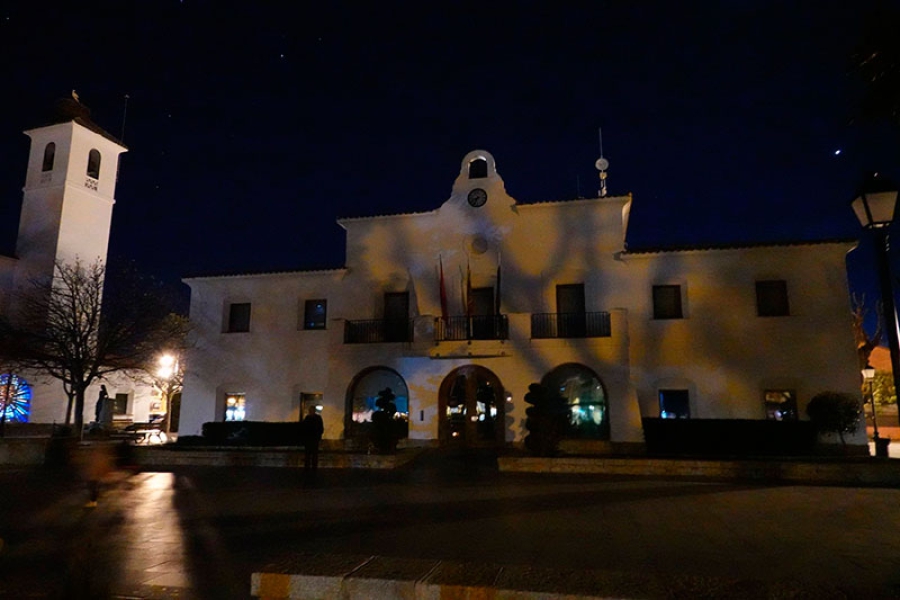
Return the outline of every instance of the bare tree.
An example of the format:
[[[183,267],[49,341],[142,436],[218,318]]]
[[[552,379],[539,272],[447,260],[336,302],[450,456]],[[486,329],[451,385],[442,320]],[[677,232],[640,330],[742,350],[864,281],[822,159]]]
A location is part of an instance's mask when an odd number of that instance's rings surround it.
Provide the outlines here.
[[[87,265],[77,261],[73,263],[56,262],[53,278],[31,281],[26,289],[17,291],[12,319],[4,319],[0,325],[0,348],[19,368],[44,374],[61,381],[68,400],[65,423],[74,423],[76,433],[82,431],[86,389],[94,382],[113,372],[142,368],[159,349],[170,344],[172,339],[182,339],[186,320],[174,316],[160,288],[131,269],[123,269],[108,278],[105,264],[100,261]]]
[[[884,331],[883,311],[880,302],[876,307],[876,315],[877,319],[875,332],[870,336],[865,329],[864,323],[868,313],[865,303],[865,295],[852,294],[851,298],[852,306],[852,321],[860,369],[866,368],[869,362],[869,358],[874,349],[880,344]]]
[[[857,116],[862,120],[870,120],[886,119],[900,126],[900,37],[896,34],[900,26],[900,12],[895,5],[885,2],[875,4],[866,15],[859,44],[851,59],[851,71],[864,84],[864,92]]]

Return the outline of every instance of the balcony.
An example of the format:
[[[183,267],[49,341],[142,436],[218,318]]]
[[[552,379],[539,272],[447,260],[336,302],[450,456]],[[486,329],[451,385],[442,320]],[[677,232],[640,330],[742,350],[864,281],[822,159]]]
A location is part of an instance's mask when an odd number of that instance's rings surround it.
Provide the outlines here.
[[[485,315],[483,316],[458,316],[443,318],[435,318],[434,329],[435,342],[450,341],[489,340],[506,340],[510,336],[507,315]]]
[[[537,313],[531,315],[531,339],[578,338],[611,337],[610,315],[606,312],[591,312],[587,313]]]
[[[413,319],[379,319],[377,320],[363,320],[345,321],[344,334],[344,344],[382,343],[389,342],[413,342]]]

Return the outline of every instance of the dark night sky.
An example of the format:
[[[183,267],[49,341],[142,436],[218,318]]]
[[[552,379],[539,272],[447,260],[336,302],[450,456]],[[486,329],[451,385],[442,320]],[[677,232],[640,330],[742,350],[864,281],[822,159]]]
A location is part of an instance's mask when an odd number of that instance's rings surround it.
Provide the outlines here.
[[[115,135],[122,133],[123,95],[129,94],[124,138],[131,151],[122,159],[110,252],[136,260],[143,269],[170,279],[191,274],[342,266],[343,236],[336,217],[433,210],[447,198],[464,153],[479,147],[493,153],[510,195],[525,203],[597,194],[598,127],[602,127],[611,194],[635,193],[629,241],[632,246],[696,242],[804,239],[856,236],[858,227],[848,205],[864,170],[877,169],[900,181],[900,132],[884,124],[850,125],[861,87],[848,73],[851,53],[860,39],[863,13],[860,2],[594,2],[589,10],[567,2],[394,3],[328,2],[311,9],[298,2],[217,2],[197,0],[140,0],[110,3],[86,2],[51,9],[53,3],[15,2],[0,14],[0,77],[4,111],[0,126],[2,236],[14,236],[29,139],[20,132],[41,122],[54,100],[76,89],[97,122]]]

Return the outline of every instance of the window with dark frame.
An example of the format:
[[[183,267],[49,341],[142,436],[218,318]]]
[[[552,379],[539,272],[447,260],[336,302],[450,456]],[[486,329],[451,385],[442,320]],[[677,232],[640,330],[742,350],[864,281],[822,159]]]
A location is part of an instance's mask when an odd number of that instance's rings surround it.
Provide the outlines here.
[[[128,393],[116,393],[114,399],[112,399],[111,408],[111,414],[116,415],[122,415],[127,414],[128,400]]]
[[[250,332],[251,303],[234,303],[229,305],[229,312],[227,332],[231,333],[238,332]]]
[[[409,292],[388,292],[384,294],[384,323],[385,341],[393,342],[404,341],[410,341],[409,318]]]
[[[563,338],[576,337],[584,337],[586,332],[586,311],[584,283],[576,284],[560,284],[556,286],[557,313],[557,321],[558,335]]]
[[[653,319],[679,319],[683,318],[682,306],[681,289],[681,285],[653,285]]]
[[[304,316],[303,329],[310,330],[319,330],[326,329],[327,303],[326,299],[315,299],[311,300],[306,300],[304,306]]]
[[[757,309],[759,317],[789,316],[790,314],[786,280],[764,280],[756,282]]]
[[[660,417],[666,419],[686,419],[690,417],[689,391],[681,389],[659,389]]]

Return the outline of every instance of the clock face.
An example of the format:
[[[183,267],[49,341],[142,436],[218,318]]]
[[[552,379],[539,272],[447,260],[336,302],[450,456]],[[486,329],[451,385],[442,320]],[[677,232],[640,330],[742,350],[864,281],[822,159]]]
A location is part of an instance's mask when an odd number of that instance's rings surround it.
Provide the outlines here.
[[[474,188],[469,192],[468,197],[468,202],[471,206],[476,207],[483,206],[486,202],[487,198],[487,194],[485,190],[480,188]]]

